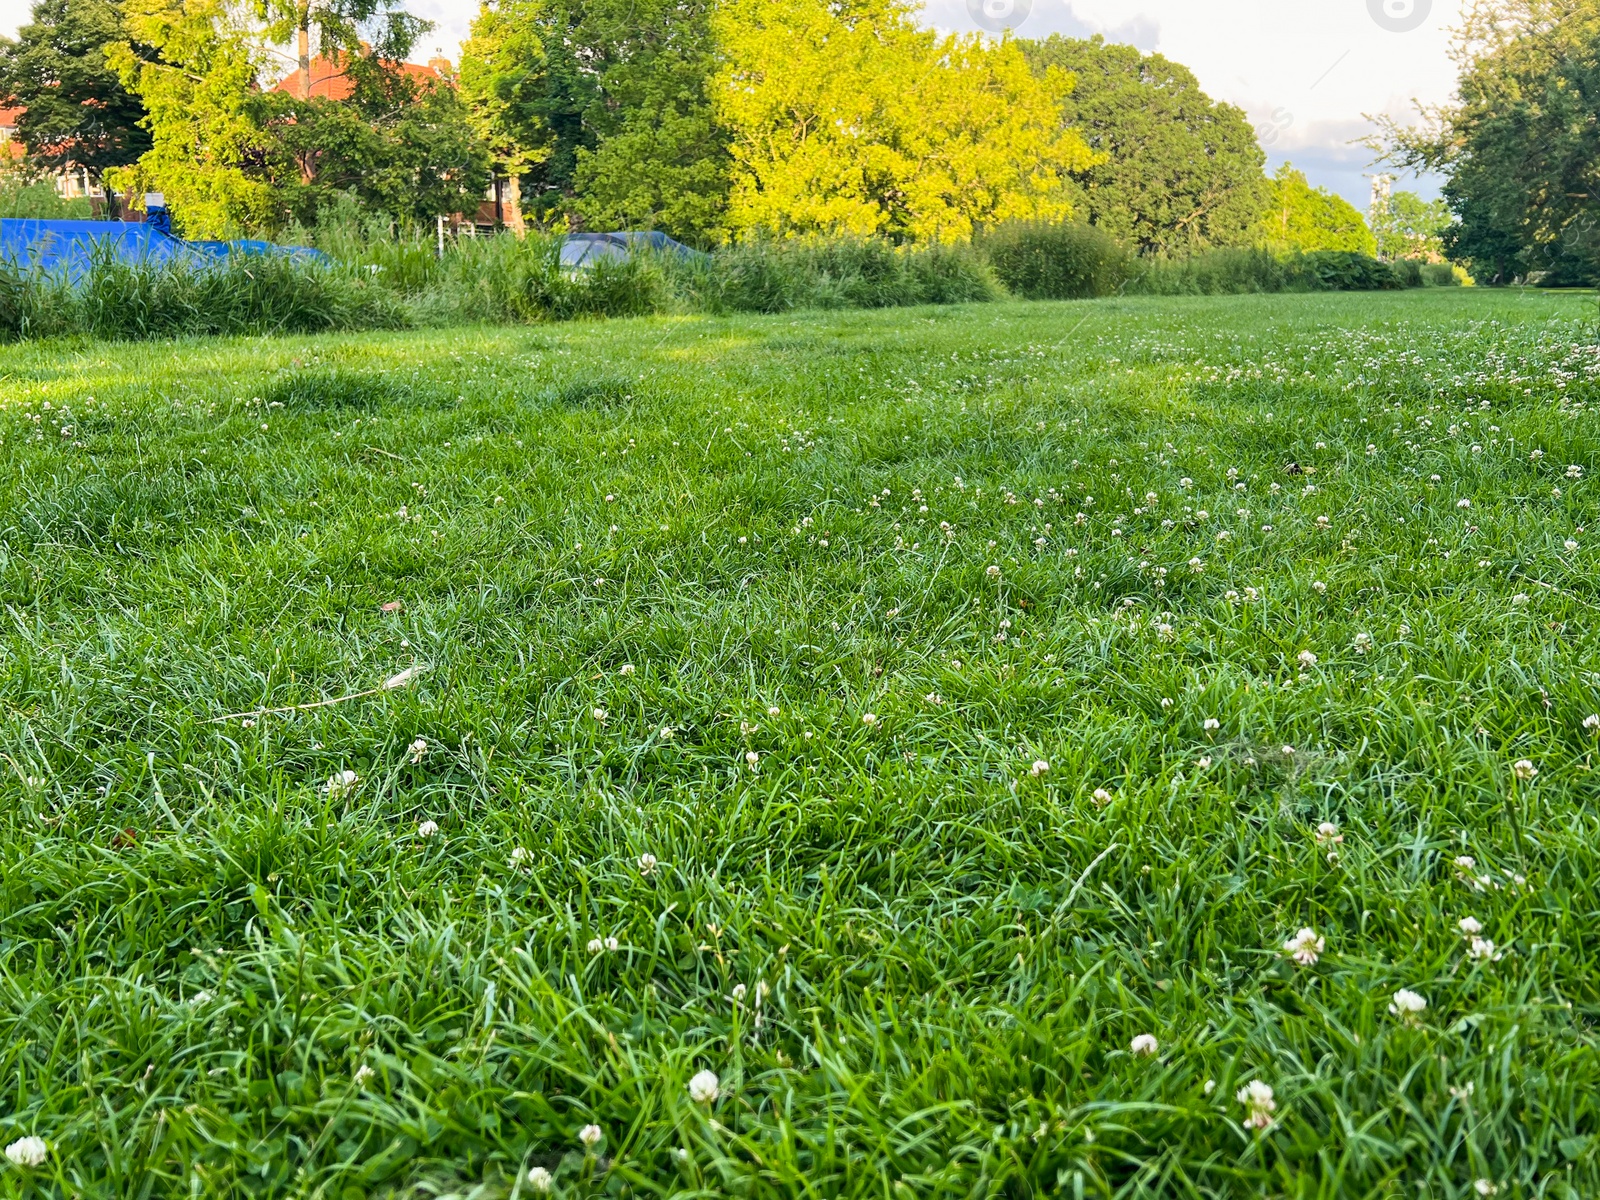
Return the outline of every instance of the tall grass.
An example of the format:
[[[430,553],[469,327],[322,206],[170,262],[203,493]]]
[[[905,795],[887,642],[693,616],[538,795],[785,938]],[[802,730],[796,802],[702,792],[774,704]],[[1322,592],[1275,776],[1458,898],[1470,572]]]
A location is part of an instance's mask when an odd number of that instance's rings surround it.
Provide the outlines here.
[[[1323,253],[1282,258],[1262,249],[1217,249],[1183,259],[1138,259],[1103,231],[1083,224],[1014,223],[982,234],[972,242],[952,246],[900,247],[878,239],[850,238],[753,242],[694,257],[637,252],[626,261],[605,260],[581,272],[562,267],[560,234],[450,238],[441,256],[434,231],[352,219],[286,233],[284,241],[310,243],[336,259],[336,267],[286,260],[236,259],[223,265],[135,266],[102,255],[73,285],[49,274],[0,263],[0,339],[80,334],[118,340],[209,334],[318,332],[326,330],[545,322],[677,312],[717,314],[987,302],[1013,295],[1028,299],[1077,299],[1116,294],[1193,295],[1382,289],[1456,283],[1449,265],[1387,264],[1355,254]]]
[[[104,252],[75,282],[59,274],[0,264],[0,337],[19,338],[79,335],[116,340],[224,334],[278,334],[400,327],[409,323],[409,315],[393,295],[352,271],[284,259],[235,257],[220,265],[128,263]]]

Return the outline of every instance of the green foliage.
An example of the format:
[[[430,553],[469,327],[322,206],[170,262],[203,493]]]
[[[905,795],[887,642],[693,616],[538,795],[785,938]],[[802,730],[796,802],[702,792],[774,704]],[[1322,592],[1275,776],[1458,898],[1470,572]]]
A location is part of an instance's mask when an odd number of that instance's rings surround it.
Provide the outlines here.
[[[1375,214],[1374,235],[1379,255],[1391,259],[1418,259],[1437,261],[1444,253],[1444,237],[1452,224],[1452,217],[1445,200],[1424,201],[1413,192],[1401,191],[1393,193],[1386,208]]]
[[[131,164],[151,147],[151,137],[141,124],[146,114],[143,104],[127,90],[106,59],[105,46],[128,40],[119,8],[109,0],[35,0],[30,22],[22,27],[15,41],[0,40],[0,101],[7,97],[25,109],[18,123],[18,135],[34,168],[53,173],[72,169],[83,170],[97,183],[109,168]],[[149,56],[147,46],[134,47],[135,56]]]
[[[1076,129],[1103,161],[1073,175],[1081,190],[1082,216],[1142,254],[1183,254],[1211,246],[1249,244],[1267,204],[1267,186],[1262,174],[1265,158],[1245,113],[1233,105],[1215,102],[1203,92],[1191,71],[1159,54],[1141,54],[1137,47],[1053,35],[1041,41],[1020,40],[1018,44],[1037,73],[1052,67],[1071,73],[1071,87],[1059,97],[1064,123]]]
[[[1129,252],[1101,226],[1078,223],[1013,222],[981,235],[976,245],[993,266],[998,279],[1012,294],[1029,299],[1074,299],[1111,295],[1124,283],[1131,269]]]
[[[744,317],[99,348],[11,347],[5,356],[0,755],[0,1073],[8,1082],[0,1143],[39,1135],[50,1153],[38,1171],[0,1164],[13,1197],[530,1198],[529,1167],[550,1171],[556,1197],[1063,1198],[1467,1199],[1600,1196],[1600,995],[1593,936],[1600,870],[1594,586],[1600,389],[1587,298],[1438,291]],[[1271,1126],[1247,1131],[1237,1093],[1255,1079],[1275,1090]],[[1324,942],[1316,963],[1296,964],[1283,948],[1305,926]],[[720,1077],[715,1102],[692,1101],[687,1081],[706,1068]],[[1413,1021],[1389,1011],[1402,987],[1428,1001]],[[379,684],[412,663],[429,668],[404,688]]]
[[[135,340],[225,334],[277,335],[353,329],[392,328],[408,323],[408,316],[393,296],[354,273],[281,259],[236,258],[221,266],[169,266],[124,262],[103,254],[75,285],[57,277],[8,269],[0,282],[0,335],[31,338],[83,335],[109,340]]]
[[[1257,238],[1277,253],[1304,253],[1318,251],[1342,251],[1371,257],[1377,252],[1376,241],[1362,214],[1342,198],[1325,189],[1312,187],[1303,173],[1285,162],[1269,183],[1269,203],[1257,228]]]
[[[1394,162],[1447,173],[1444,195],[1457,220],[1443,238],[1449,255],[1469,264],[1478,279],[1497,284],[1537,275],[1549,283],[1600,283],[1600,222],[1595,216],[1600,196],[1600,126],[1595,119],[1595,97],[1600,94],[1600,0],[1507,0],[1468,9],[1457,41],[1459,76],[1456,100],[1432,113],[1426,127],[1407,130],[1388,121],[1380,145]]]
[[[924,304],[951,304],[999,300],[1005,293],[984,258],[967,246],[896,247],[883,239],[841,239],[744,242],[718,252],[707,266],[675,265],[672,270],[689,305],[711,312],[777,312],[799,309],[877,308]]]
[[[26,171],[8,172],[0,171],[0,218],[67,219],[90,219],[93,215],[91,202],[86,198],[62,199],[52,180],[39,178]]]
[[[1427,281],[1415,263],[1388,264],[1366,255],[1345,251],[1319,251],[1306,254],[1277,255],[1263,248],[1221,248],[1180,259],[1155,258],[1140,260],[1125,289],[1130,294],[1163,295],[1205,295],[1333,291],[1377,291],[1422,285]]]

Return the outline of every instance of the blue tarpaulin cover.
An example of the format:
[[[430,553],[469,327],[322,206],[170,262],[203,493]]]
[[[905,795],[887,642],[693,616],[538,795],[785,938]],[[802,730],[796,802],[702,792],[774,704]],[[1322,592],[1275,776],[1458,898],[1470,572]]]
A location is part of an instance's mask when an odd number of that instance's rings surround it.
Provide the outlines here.
[[[646,248],[657,253],[669,254],[686,259],[703,259],[709,256],[684,245],[658,231],[619,231],[621,232],[568,234],[561,247],[561,265],[573,269],[592,267],[602,260],[623,261],[629,258],[635,248]]]
[[[26,219],[0,219],[0,259],[18,268],[65,274],[74,281],[82,275],[97,255],[107,255],[123,263],[203,266],[236,254],[251,256],[289,256],[321,262],[329,261],[318,251],[257,241],[213,242],[187,242],[160,231],[153,223]]]

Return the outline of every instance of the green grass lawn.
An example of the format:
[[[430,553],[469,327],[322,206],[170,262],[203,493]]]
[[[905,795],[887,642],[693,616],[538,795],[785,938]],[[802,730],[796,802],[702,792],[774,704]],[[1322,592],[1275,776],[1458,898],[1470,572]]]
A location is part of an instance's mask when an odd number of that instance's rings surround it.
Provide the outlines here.
[[[26,346],[0,350],[0,705],[0,1141],[45,1140],[38,1167],[0,1164],[0,1196],[626,1196],[1256,1196],[1591,1197],[1600,1193],[1600,793],[1593,767],[1600,713],[1599,358],[1591,299],[1447,289],[1411,293],[1013,305],[181,344]],[[718,1077],[714,1101],[690,1094],[700,1071]]]

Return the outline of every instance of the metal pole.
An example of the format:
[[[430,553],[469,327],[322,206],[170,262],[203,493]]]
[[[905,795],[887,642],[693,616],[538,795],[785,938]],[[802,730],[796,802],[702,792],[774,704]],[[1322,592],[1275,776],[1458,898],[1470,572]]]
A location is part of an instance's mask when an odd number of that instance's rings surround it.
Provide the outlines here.
[[[437,253],[438,259],[442,261],[444,256],[445,242],[445,220],[443,215],[437,216]]]

